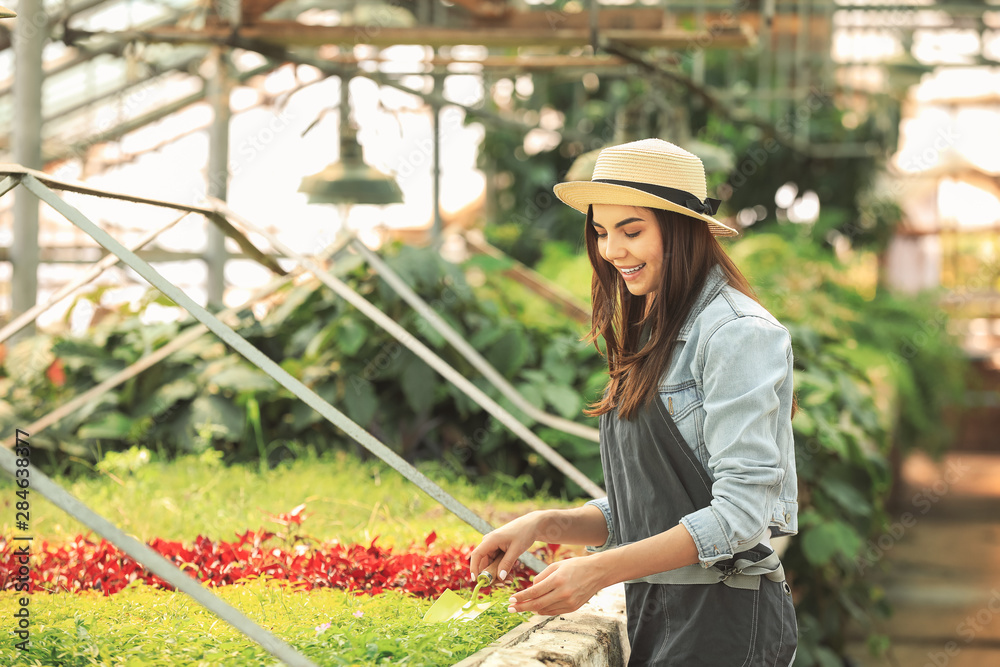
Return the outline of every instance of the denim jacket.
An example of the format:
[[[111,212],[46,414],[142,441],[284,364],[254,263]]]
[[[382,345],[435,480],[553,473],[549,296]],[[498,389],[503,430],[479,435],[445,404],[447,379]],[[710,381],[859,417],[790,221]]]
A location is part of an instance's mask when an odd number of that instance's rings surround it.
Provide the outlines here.
[[[720,264],[713,265],[702,291],[680,331],[668,370],[659,382],[659,394],[681,434],[708,472],[713,483],[711,504],[680,519],[695,541],[703,568],[750,548],[774,534],[797,533],[797,484],[791,416],[793,385],[793,356],[789,331],[758,303],[729,285]],[[609,539],[600,547],[588,547],[588,551],[601,551],[615,547],[609,505],[606,498],[588,502],[602,509],[608,524]]]

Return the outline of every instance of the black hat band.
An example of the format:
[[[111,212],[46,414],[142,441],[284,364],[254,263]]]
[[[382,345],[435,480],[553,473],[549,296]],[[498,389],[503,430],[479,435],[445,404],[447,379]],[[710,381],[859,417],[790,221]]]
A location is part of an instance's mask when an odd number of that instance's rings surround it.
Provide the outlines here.
[[[718,210],[721,200],[707,197],[703,202],[697,196],[687,191],[654,184],[624,180],[599,178],[590,181],[596,183],[602,183],[620,185],[633,188],[661,198],[689,209],[697,213],[712,216]]]

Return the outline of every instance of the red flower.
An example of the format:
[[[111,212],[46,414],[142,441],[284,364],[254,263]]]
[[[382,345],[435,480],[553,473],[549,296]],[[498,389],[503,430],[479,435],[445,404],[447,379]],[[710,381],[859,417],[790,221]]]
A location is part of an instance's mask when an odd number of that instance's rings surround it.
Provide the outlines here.
[[[56,358],[46,370],[46,377],[57,387],[61,387],[65,384],[66,378],[65,371],[61,359]]]
[[[275,534],[264,531],[246,531],[233,542],[215,541],[199,535],[191,545],[154,538],[148,545],[196,579],[217,586],[235,584],[241,580],[266,574],[270,578],[284,580],[299,590],[332,587],[363,594],[376,595],[387,589],[402,590],[421,597],[438,597],[447,589],[471,588],[467,567],[473,546],[453,547],[431,554],[425,550],[437,538],[433,533],[426,537],[424,550],[399,553],[376,545],[377,538],[368,545],[344,545],[332,542],[309,546],[300,544],[290,549],[264,546]],[[171,586],[145,569],[104,539],[96,543],[81,535],[57,547],[42,541],[40,550],[32,556],[31,582],[33,591],[61,591],[100,590],[106,595],[116,593],[138,578],[149,585],[169,590]],[[0,539],[0,590],[13,590],[16,584],[17,560],[12,557],[14,546]],[[512,573],[518,583],[526,582],[528,573],[518,564]],[[549,545],[550,556],[556,545]]]

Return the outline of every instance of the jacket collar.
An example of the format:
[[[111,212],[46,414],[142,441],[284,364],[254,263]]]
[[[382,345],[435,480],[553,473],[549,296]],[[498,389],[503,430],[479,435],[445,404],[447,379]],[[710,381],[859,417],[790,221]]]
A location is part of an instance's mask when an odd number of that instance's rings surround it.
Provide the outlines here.
[[[727,277],[720,264],[716,263],[712,266],[706,278],[705,283],[699,295],[678,335],[677,340],[687,340],[695,320],[705,308],[719,293],[727,283]]]

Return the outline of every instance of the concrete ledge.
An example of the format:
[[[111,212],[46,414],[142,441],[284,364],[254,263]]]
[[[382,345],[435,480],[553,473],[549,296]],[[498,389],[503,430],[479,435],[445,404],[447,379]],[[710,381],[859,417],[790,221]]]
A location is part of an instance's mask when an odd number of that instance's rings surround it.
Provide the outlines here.
[[[624,584],[617,584],[601,591],[578,611],[558,616],[535,616],[512,630],[487,647],[458,663],[453,667],[496,667],[519,666],[544,667],[625,667],[629,653],[625,615]]]

